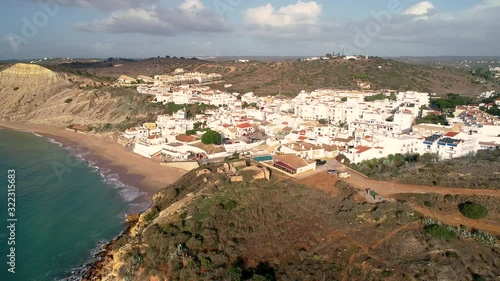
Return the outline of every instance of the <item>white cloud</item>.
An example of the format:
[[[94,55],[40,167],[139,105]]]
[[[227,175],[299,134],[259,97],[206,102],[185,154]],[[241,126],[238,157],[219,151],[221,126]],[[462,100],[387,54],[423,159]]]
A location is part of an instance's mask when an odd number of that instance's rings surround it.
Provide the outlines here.
[[[299,0],[297,3],[282,7],[277,10],[269,3],[263,6],[248,9],[244,13],[244,22],[249,25],[260,26],[281,27],[295,25],[314,24],[318,22],[318,18],[322,12],[322,6],[315,1],[305,2]]]
[[[456,54],[479,53],[497,55],[500,39],[497,35],[500,25],[498,18],[500,11],[500,0],[483,0],[459,11],[449,12],[435,9],[434,5],[430,2],[425,1],[411,7],[404,14],[393,13],[387,23],[381,24],[374,16],[361,19],[340,18],[328,21],[319,18],[320,13],[314,14],[306,20],[293,21],[283,15],[297,10],[274,7],[270,4],[245,11],[245,25],[252,37],[260,39],[264,42],[282,44],[291,48],[292,44],[306,44],[308,50],[320,44],[327,43],[338,48],[344,43],[356,47],[362,52],[377,54],[384,54],[398,52],[403,55],[408,54]],[[289,22],[298,22],[303,24],[295,24]],[[419,20],[417,25],[415,20]]]
[[[229,25],[219,16],[213,12],[204,8],[202,3],[198,0],[187,0],[178,8],[165,8],[158,6],[147,8],[142,7],[116,11],[106,18],[97,19],[89,23],[75,23],[72,28],[78,31],[97,32],[120,33],[138,33],[169,36],[197,32],[207,33],[218,32],[226,32],[230,31]]]
[[[409,15],[422,16],[427,14],[436,7],[430,2],[428,1],[422,1],[410,7],[402,13],[405,15]]]
[[[180,5],[180,9],[184,10],[188,10],[199,11],[204,9],[204,7],[203,3],[199,0],[186,0]]]

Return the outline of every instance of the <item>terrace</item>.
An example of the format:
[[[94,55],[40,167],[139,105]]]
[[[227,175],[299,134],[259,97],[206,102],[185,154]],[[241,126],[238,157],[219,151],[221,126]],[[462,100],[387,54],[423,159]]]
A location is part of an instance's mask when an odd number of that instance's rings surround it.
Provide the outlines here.
[[[424,141],[424,144],[429,145],[431,145],[437,141],[444,136],[440,134],[435,134],[431,136],[426,138]]]
[[[458,139],[453,139],[448,137],[446,138],[444,138],[438,141],[438,145],[445,146],[450,146],[455,147],[463,141]]]

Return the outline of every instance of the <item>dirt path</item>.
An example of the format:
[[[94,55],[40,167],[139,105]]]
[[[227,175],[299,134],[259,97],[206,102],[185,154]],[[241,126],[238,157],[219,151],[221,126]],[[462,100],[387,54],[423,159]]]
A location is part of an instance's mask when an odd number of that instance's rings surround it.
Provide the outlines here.
[[[394,182],[379,181],[368,179],[356,174],[352,173],[351,178],[347,179],[346,182],[359,189],[371,188],[381,195],[390,198],[396,198],[401,194],[427,194],[432,193],[446,195],[446,194],[459,195],[480,195],[485,196],[500,197],[500,190],[470,189],[455,188],[439,187],[432,187],[416,185],[405,184]],[[494,224],[486,222],[483,220],[477,220],[469,219],[457,213],[450,213],[444,214],[418,205],[412,204],[413,209],[425,216],[442,222],[446,224],[458,227],[462,224],[470,229],[479,229],[495,235],[500,235],[500,224]]]
[[[420,213],[425,216],[441,222],[445,224],[450,225],[457,227],[463,225],[471,229],[477,229],[482,230],[494,235],[500,235],[500,225],[488,223],[483,220],[478,220],[470,219],[465,217],[460,214],[446,214],[433,210],[431,210],[425,207],[412,204],[412,208]]]
[[[476,195],[500,197],[500,190],[470,189],[439,187],[433,187],[417,185],[404,184],[395,182],[379,181],[373,180],[351,172],[351,178],[344,180],[352,186],[363,191],[367,188],[374,190],[381,195],[388,198],[396,198],[402,194],[427,194],[432,193],[446,195],[446,194],[457,195]],[[332,232],[328,240],[339,240],[346,239],[357,248],[349,258],[348,262],[343,272],[341,281],[348,281],[350,277],[350,271],[357,257],[361,255],[365,255],[384,264],[389,268],[411,276],[402,268],[396,265],[390,264],[383,259],[375,255],[372,251],[376,249],[402,231],[413,230],[421,228],[420,222],[416,221],[393,230],[384,237],[374,242],[370,245],[365,245],[346,236],[344,232],[336,231]],[[416,211],[427,217],[437,220],[449,225],[456,226],[464,225],[471,229],[478,229],[483,230],[495,235],[500,235],[500,225],[493,224],[480,220],[474,220],[463,217],[461,214],[454,213],[448,214],[440,213],[418,205],[412,204],[412,208]],[[329,175],[324,171],[302,178],[294,180],[299,183],[322,190],[333,195],[336,194],[334,186],[338,179]],[[411,280],[415,279],[410,277]]]
[[[305,186],[313,187],[331,195],[332,196],[337,196],[338,194],[338,190],[335,186],[339,179],[335,176],[329,175],[325,172],[323,173],[319,173],[305,178],[295,179],[296,183],[307,185]]]
[[[394,230],[388,234],[383,238],[374,242],[370,247],[358,241],[349,238],[344,236],[343,238],[347,239],[350,242],[357,248],[349,258],[348,262],[343,272],[341,281],[348,281],[350,276],[350,272],[356,258],[361,254],[363,254],[383,264],[387,267],[406,275],[410,280],[415,280],[411,275],[411,274],[398,265],[390,263],[386,260],[378,256],[371,252],[374,248],[375,249],[386,241],[392,238],[393,236],[402,231],[420,227],[419,223],[418,221],[403,226],[399,228]]]
[[[421,228],[420,222],[419,221],[415,221],[415,222],[405,225],[399,228],[395,229],[389,233],[384,237],[383,238],[376,241],[368,248],[372,250],[377,248],[385,242],[391,239],[397,234],[402,231],[409,230],[416,230]]]
[[[482,195],[487,196],[500,197],[500,190],[474,189],[452,188],[434,186],[432,187],[426,186],[405,184],[394,182],[371,180],[373,179],[367,179],[357,174],[351,173],[351,178],[347,179],[346,182],[355,187],[362,190],[369,188],[384,196],[393,198],[397,195],[402,194],[425,194],[432,193],[446,195],[446,194],[459,195]]]

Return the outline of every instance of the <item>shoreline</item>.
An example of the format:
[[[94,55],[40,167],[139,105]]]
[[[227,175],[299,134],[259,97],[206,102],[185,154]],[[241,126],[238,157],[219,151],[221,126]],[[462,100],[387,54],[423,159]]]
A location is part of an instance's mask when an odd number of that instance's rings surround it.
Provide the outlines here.
[[[148,201],[150,202],[155,193],[173,183],[188,172],[180,169],[160,166],[159,162],[152,159],[145,158],[130,151],[128,151],[109,136],[95,135],[87,133],[76,133],[60,127],[33,124],[19,123],[0,122],[0,128],[17,131],[31,133],[35,133],[47,139],[53,139],[57,142],[61,143],[63,149],[67,147],[76,147],[77,151],[82,151],[86,154],[84,158],[87,165],[92,164],[99,167],[100,170],[111,170],[110,174],[114,174],[118,175],[119,181],[126,185],[137,188],[139,193],[148,194],[140,198],[140,201]]]
[[[122,200],[128,204],[124,215],[124,229],[116,236],[110,240],[105,242],[96,250],[90,253],[90,259],[82,265],[72,269],[62,280],[80,280],[98,273],[106,262],[112,246],[124,235],[128,233],[133,224],[125,221],[128,214],[141,213],[150,207],[154,195],[160,190],[175,182],[188,171],[161,166],[158,161],[148,159],[127,150],[110,136],[78,133],[60,127],[34,124],[0,122],[0,129],[22,132],[32,134],[58,145],[72,155],[82,159],[86,166],[99,172],[107,184],[111,187],[116,184],[124,187],[120,189]],[[66,158],[67,163],[60,163],[68,168],[74,167],[75,159]],[[79,161],[77,165],[82,165]]]

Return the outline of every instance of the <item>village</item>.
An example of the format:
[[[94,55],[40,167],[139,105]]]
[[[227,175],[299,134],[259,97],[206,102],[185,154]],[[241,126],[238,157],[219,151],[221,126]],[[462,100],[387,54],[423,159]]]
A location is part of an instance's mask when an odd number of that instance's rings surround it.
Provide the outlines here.
[[[412,91],[400,92],[389,90],[368,90],[369,86],[362,90],[317,89],[311,92],[302,91],[294,98],[290,99],[279,96],[260,97],[252,92],[241,94],[228,91],[232,85],[226,83],[224,91],[210,89],[209,84],[223,81],[220,74],[186,73],[181,68],[172,75],[160,75],[149,78],[142,77],[144,83],[136,87],[139,93],[153,96],[153,103],[185,105],[171,115],[160,115],[155,122],[128,129],[119,138],[120,143],[147,158],[159,158],[163,164],[175,165],[190,170],[204,163],[221,161],[229,157],[246,157],[293,176],[316,170],[328,160],[342,156],[343,161],[355,163],[396,154],[435,154],[442,160],[472,155],[479,150],[494,150],[500,147],[500,119],[481,110],[485,104],[458,106],[444,124],[431,124],[414,122],[420,117],[443,114],[430,107],[432,94]],[[187,105],[209,105],[202,113],[192,114],[186,109]],[[142,78],[121,77],[117,83],[134,83]],[[214,141],[204,141],[203,136],[208,132],[216,132]],[[500,99],[495,99],[496,105],[500,105]]]

